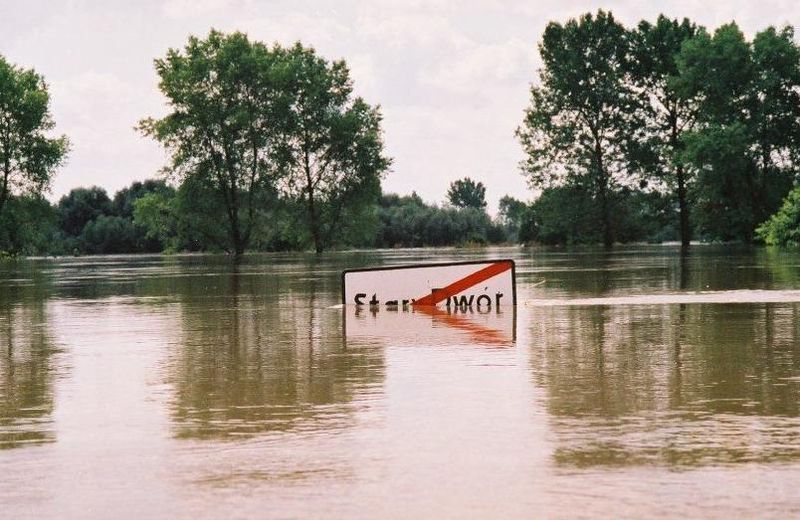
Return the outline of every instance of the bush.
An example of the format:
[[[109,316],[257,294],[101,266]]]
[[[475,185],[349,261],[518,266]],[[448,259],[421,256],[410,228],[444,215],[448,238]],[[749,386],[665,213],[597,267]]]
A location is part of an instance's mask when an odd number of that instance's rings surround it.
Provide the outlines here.
[[[548,245],[596,244],[602,242],[601,209],[600,203],[582,186],[572,185],[545,189],[539,197],[522,216],[519,231],[519,240],[524,243],[537,242]],[[615,241],[624,243],[639,241],[658,242],[678,239],[677,214],[674,202],[668,196],[655,192],[648,192],[624,188],[612,193],[609,202],[612,206],[612,225]]]
[[[389,194],[382,197],[377,211],[379,222],[375,245],[379,247],[408,247],[445,246],[469,243],[476,244],[497,243],[505,240],[505,234],[501,226],[492,222],[484,210],[475,208],[440,207],[426,204],[415,194],[404,196]]]
[[[19,197],[9,197],[0,216],[0,251],[7,254],[18,255],[59,254],[63,253],[58,224],[59,219],[57,209],[41,196],[27,195]]]
[[[86,224],[80,236],[80,243],[84,252],[92,254],[114,254],[136,252],[140,250],[139,238],[144,235],[143,231],[136,228],[131,220],[122,217],[102,215]]]
[[[775,214],[757,228],[756,233],[759,238],[769,245],[792,246],[796,246],[800,245],[800,187],[795,187],[787,196],[784,200],[783,204]]]

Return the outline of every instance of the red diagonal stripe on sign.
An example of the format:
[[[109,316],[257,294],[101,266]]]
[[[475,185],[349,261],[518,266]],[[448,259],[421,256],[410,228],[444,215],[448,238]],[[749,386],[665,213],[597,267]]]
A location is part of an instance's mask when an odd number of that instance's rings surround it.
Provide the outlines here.
[[[454,296],[473,286],[478,284],[512,268],[512,262],[496,262],[469,275],[452,283],[445,287],[434,291],[430,294],[417,299],[413,303],[414,306],[433,306],[449,297]]]

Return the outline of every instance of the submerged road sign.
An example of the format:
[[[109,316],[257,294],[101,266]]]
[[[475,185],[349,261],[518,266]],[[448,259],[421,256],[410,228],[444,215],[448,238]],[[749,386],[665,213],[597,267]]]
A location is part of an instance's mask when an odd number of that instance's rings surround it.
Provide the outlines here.
[[[489,309],[516,304],[515,267],[513,260],[498,260],[432,264],[347,270],[342,273],[342,303],[378,307],[426,307],[433,306]]]

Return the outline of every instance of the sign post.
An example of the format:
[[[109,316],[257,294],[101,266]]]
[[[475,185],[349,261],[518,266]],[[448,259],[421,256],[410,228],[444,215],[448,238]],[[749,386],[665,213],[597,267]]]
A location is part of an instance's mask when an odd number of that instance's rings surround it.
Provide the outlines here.
[[[345,270],[342,274],[342,303],[346,305],[368,306],[372,308],[419,308],[434,307],[479,309],[484,310],[516,305],[515,266],[513,259],[431,264]]]

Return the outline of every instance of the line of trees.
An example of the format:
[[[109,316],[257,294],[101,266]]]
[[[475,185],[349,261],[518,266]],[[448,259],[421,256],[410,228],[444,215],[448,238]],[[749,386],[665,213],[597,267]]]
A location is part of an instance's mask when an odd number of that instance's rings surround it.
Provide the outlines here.
[[[779,209],[781,202],[798,179],[798,155],[800,151],[800,53],[791,27],[764,29],[749,42],[735,23],[723,25],[712,33],[688,20],[671,20],[661,15],[654,24],[644,21],[628,29],[603,10],[561,23],[552,22],[546,28],[539,48],[543,63],[538,82],[531,88],[531,104],[517,133],[527,157],[521,166],[533,187],[544,190],[540,199],[558,197],[565,213],[582,204],[595,223],[578,237],[590,242],[598,231],[604,244],[626,240],[620,216],[627,189],[670,196],[677,207],[680,238],[685,246],[692,239],[754,241],[756,228]],[[540,227],[551,226],[550,216],[540,215]]]
[[[526,157],[520,166],[538,195],[533,202],[504,196],[496,220],[486,213],[485,186],[466,177],[451,184],[444,206],[427,204],[415,194],[404,196],[382,193],[381,182],[392,163],[384,151],[381,110],[355,95],[346,62],[327,60],[300,43],[287,47],[251,41],[245,34],[212,31],[204,38],[191,37],[182,49],[171,49],[154,64],[169,110],[163,117],[141,119],[137,130],[162,144],[170,158],[162,179],[133,184],[111,198],[101,188],[77,188],[54,205],[44,198],[54,174],[69,153],[69,139],[54,134],[47,86],[40,74],[0,61],[0,250],[16,254],[120,253],[170,251],[225,251],[238,256],[246,250],[323,250],[335,247],[390,247],[512,242],[558,244],[680,240],[685,246],[693,239],[784,244],[800,242],[800,187],[800,130],[800,52],[791,27],[765,29],[748,40],[734,22],[710,32],[688,20],[659,19],[627,28],[603,10],[561,23],[552,22],[545,29],[539,49],[543,64],[517,135]]]
[[[25,224],[15,221],[0,221],[0,240],[5,251],[30,255],[114,254],[173,252],[230,251],[229,227],[220,223],[220,215],[225,214],[222,202],[214,198],[208,187],[188,179],[175,189],[160,178],[133,183],[111,196],[101,187],[75,188],[54,204],[39,196],[12,197],[9,202],[14,208],[5,214],[21,217]],[[381,194],[375,203],[369,206],[358,221],[344,224],[330,244],[336,247],[413,247],[505,243],[517,236],[509,219],[492,219],[486,212],[485,187],[466,178],[451,184],[447,202],[443,205],[427,204],[415,192],[408,196]],[[253,210],[260,212],[250,231],[249,248],[260,251],[313,250],[315,241],[306,223],[306,205],[300,200],[274,198],[267,206]]]

